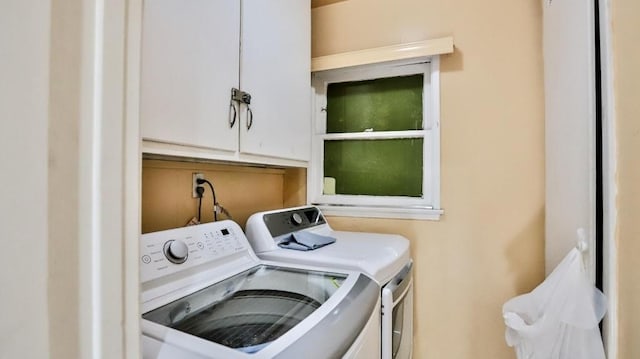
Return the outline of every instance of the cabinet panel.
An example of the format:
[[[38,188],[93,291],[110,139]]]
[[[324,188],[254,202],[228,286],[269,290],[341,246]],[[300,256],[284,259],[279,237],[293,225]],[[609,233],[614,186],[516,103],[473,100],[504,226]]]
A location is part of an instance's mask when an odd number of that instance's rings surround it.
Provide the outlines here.
[[[141,76],[141,133],[144,140],[157,142],[177,144],[216,150],[237,151],[238,141],[238,122],[230,129],[229,120],[233,113],[230,100],[231,88],[238,87],[239,57],[240,1],[218,0],[146,0],[144,7]]]
[[[252,95],[250,107],[253,114],[252,128],[248,129],[247,107],[243,104],[242,111],[243,116],[240,131],[240,152],[245,153],[308,161],[310,152],[310,4],[309,0],[242,0],[242,35],[240,83],[242,89]]]

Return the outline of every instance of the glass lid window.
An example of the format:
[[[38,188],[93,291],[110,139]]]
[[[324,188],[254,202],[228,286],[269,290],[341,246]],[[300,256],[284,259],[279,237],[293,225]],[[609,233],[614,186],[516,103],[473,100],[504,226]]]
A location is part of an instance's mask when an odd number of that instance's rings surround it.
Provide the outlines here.
[[[257,352],[288,331],[312,313],[334,294],[346,278],[346,275],[326,272],[308,271],[262,265],[253,268],[178,300],[146,313],[142,317],[153,322],[232,348],[249,353]]]

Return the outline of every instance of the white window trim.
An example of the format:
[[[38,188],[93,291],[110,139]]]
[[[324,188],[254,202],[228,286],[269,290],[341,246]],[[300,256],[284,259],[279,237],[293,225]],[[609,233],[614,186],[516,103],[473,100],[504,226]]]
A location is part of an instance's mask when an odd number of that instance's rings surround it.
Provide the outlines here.
[[[438,220],[444,211],[440,208],[440,105],[439,56],[390,62],[385,64],[368,65],[351,68],[333,70],[314,73],[312,83],[314,91],[313,100],[312,155],[307,177],[308,187],[307,194],[308,202],[319,206],[326,215],[357,217],[418,219]],[[323,144],[325,140],[352,139],[388,139],[391,138],[423,138],[423,198],[392,196],[323,195]],[[424,119],[423,130],[395,132],[389,131],[353,133],[349,134],[326,134],[326,93],[328,84],[335,82],[360,81],[380,78],[410,75],[424,73],[424,92],[423,99]]]

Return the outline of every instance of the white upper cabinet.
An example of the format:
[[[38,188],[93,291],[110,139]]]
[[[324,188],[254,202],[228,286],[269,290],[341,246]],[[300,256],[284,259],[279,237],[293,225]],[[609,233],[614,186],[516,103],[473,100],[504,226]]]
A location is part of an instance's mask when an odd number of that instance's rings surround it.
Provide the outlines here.
[[[206,150],[236,151],[238,140],[237,123],[232,129],[228,120],[234,110],[230,108],[231,88],[238,87],[239,59],[238,45],[240,38],[239,16],[240,2],[231,0],[148,0],[144,6],[141,75],[141,131],[143,139],[160,143],[186,145]]]
[[[196,158],[269,164],[307,166],[310,148],[310,0],[147,0],[144,5],[141,82],[141,113],[143,148],[145,153]],[[250,103],[232,100],[231,93],[234,88],[250,95]]]
[[[292,0],[243,0],[242,15],[242,37],[240,76],[240,88],[252,95],[250,107],[254,119],[243,117],[249,122],[244,122],[240,132],[240,148],[242,152],[308,161],[310,153],[310,63],[311,59],[310,40],[310,33],[305,30],[310,29],[310,1]],[[243,104],[243,116],[247,113]],[[251,124],[251,128],[247,129],[247,124]]]

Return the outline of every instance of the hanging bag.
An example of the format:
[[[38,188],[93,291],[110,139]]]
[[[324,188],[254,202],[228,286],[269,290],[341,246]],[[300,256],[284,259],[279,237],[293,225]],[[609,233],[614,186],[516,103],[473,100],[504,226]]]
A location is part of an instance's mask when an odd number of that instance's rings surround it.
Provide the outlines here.
[[[583,259],[583,252],[574,248],[544,281],[531,292],[514,298],[506,302],[502,308],[506,327],[506,343],[515,349],[518,359],[606,359],[598,325],[607,310],[606,298],[603,293],[592,285],[586,274]]]

